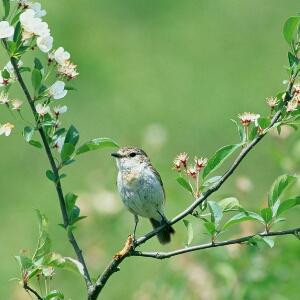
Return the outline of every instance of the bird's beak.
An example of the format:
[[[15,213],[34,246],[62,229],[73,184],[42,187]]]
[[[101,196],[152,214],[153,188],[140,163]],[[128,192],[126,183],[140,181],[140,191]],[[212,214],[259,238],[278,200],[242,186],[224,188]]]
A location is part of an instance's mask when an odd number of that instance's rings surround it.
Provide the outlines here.
[[[118,158],[121,158],[122,156],[122,155],[116,152],[117,153],[111,153],[111,156]]]

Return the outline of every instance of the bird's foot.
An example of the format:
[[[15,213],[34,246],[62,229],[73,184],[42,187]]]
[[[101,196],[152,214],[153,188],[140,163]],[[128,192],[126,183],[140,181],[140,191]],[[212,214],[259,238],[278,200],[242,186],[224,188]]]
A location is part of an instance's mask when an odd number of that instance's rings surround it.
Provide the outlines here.
[[[129,253],[134,247],[135,240],[133,235],[129,235],[127,240],[122,250],[121,250],[115,254],[113,258],[117,260],[121,259]]]

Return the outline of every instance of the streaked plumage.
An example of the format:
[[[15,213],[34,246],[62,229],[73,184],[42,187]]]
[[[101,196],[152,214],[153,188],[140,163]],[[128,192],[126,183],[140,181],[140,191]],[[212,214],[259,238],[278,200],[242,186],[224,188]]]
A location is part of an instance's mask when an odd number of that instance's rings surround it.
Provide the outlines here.
[[[119,169],[117,183],[118,188],[122,201],[129,211],[135,215],[136,222],[138,221],[137,216],[149,218],[151,223],[154,228],[161,226],[166,220],[164,213],[165,193],[160,175],[159,174],[152,165],[146,153],[141,149],[133,147],[123,147],[116,153],[111,154],[116,157],[118,169]],[[159,241],[164,244],[170,241],[170,234],[175,232],[172,227],[168,226],[158,234]]]

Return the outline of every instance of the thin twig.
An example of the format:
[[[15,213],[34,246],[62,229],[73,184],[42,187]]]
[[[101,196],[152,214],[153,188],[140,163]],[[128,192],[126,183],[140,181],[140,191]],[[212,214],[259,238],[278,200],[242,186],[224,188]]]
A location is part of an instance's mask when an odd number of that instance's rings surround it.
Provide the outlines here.
[[[62,215],[63,219],[64,227],[67,229],[69,225],[69,220],[66,207],[63,193],[61,183],[59,176],[59,172],[57,167],[44,131],[41,125],[39,127],[38,116],[34,103],[34,102],[18,68],[18,63],[16,58],[10,57],[11,62],[18,81],[25,95],[35,119],[37,127],[43,143],[51,168],[56,180],[55,182],[55,186],[59,201]],[[82,252],[71,230],[67,230],[68,234],[68,238],[73,247],[79,261],[82,264],[84,272],[84,276],[87,287],[89,289],[93,286]],[[4,47],[7,49],[6,41],[3,41]]]
[[[274,115],[268,128],[265,129],[263,133],[259,135],[248,144],[240,153],[233,163],[220,179],[217,183],[210,188],[193,202],[189,207],[180,213],[172,219],[167,223],[151,231],[138,239],[134,244],[135,247],[140,246],[148,240],[155,236],[159,232],[167,226],[172,225],[178,222],[190,214],[202,203],[212,194],[218,190],[223,184],[233,173],[242,161],[252,149],[252,148],[262,140],[267,133],[274,125],[280,118],[283,111],[283,108]],[[102,273],[98,278],[95,284],[93,291],[91,291],[91,300],[95,300],[102,290],[110,276],[114,273],[116,269],[119,265],[127,256],[120,261],[112,260],[106,269]],[[285,105],[292,99],[292,89],[296,78],[298,74],[298,70],[296,73],[292,75],[287,89],[283,100]]]
[[[244,243],[248,241],[255,236],[267,237],[274,236],[294,235],[298,235],[300,231],[300,227],[282,231],[266,232],[255,234],[250,235],[236,239],[219,242],[210,243],[199,245],[188,247],[168,252],[154,252],[132,251],[129,256],[137,256],[148,257],[158,259],[164,259],[179,255],[185,253],[212,248],[213,248],[235,244],[240,244]]]
[[[36,296],[38,300],[43,300],[43,298],[39,295],[37,291],[36,291],[32,288],[26,283],[26,285],[24,282],[23,288],[28,292],[30,292]]]

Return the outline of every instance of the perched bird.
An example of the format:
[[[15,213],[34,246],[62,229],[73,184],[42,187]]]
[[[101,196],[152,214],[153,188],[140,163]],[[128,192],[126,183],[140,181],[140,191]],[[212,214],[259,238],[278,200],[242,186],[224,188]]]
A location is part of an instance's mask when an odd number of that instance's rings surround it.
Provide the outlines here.
[[[139,218],[139,216],[144,217],[149,219],[154,229],[168,222],[164,214],[165,193],[162,181],[159,174],[152,165],[146,153],[141,149],[133,147],[124,147],[119,149],[119,151],[111,154],[116,159],[118,170],[117,185],[122,201],[127,208],[134,216],[135,223],[134,230],[134,238]],[[171,236],[175,231],[169,224],[157,234],[158,239],[161,244],[164,244],[170,242]]]

